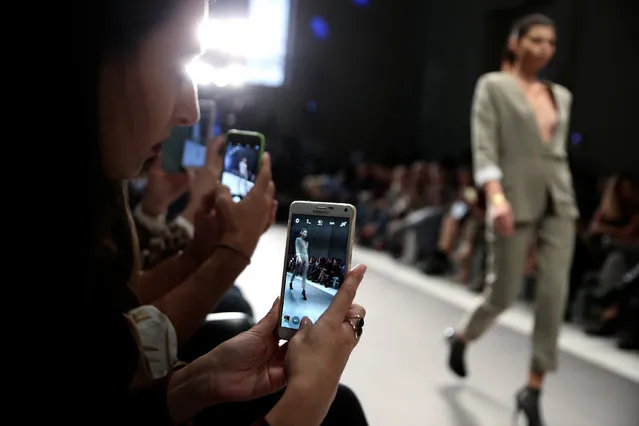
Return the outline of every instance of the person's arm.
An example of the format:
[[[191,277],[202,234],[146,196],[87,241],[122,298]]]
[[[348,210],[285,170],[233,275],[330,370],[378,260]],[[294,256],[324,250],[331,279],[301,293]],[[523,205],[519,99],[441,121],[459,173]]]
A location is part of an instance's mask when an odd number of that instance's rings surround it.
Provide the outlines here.
[[[599,221],[596,222],[596,231],[605,236],[625,242],[636,240],[637,232],[639,228],[639,215],[635,215],[631,220],[629,224],[625,226],[621,227],[607,224],[605,222]]]
[[[300,237],[297,237],[295,241],[295,245],[296,257],[300,259],[301,259],[301,254],[303,249],[302,246],[302,242]]]
[[[192,223],[192,215],[188,218],[184,214],[178,217],[174,222],[179,228],[166,225],[163,215],[157,218],[153,218],[147,215],[140,209],[136,209],[134,215],[138,227],[143,227],[153,234],[153,229],[161,230],[162,234],[155,238],[164,238],[165,242],[162,249],[167,252],[159,257],[159,263],[153,265],[141,275],[136,285],[136,294],[142,304],[148,304],[162,297],[186,280],[201,264],[202,260],[191,254],[187,247],[188,243],[193,237],[194,231]],[[178,246],[172,247],[169,242],[178,241]],[[153,250],[142,250],[142,256]],[[169,255],[165,260],[160,259]],[[156,226],[150,230],[149,226]],[[180,250],[185,247],[185,252]],[[185,213],[189,211],[188,207]]]
[[[205,317],[220,299],[225,294],[248,264],[248,257],[222,244],[207,261],[203,263],[180,285],[158,300],[151,303],[168,316],[177,333],[179,344],[184,344],[201,325]]]
[[[98,368],[95,374],[85,375],[78,384],[77,390],[88,396],[85,411],[99,413],[100,423],[131,426],[151,424],[161,426],[170,426],[177,424],[172,420],[168,404],[167,394],[173,373],[158,379],[146,381],[144,385],[135,387],[131,386],[140,355],[140,350],[126,316],[119,311],[107,310],[92,305],[91,333],[82,338],[82,349],[91,354],[91,365]],[[206,398],[194,394],[195,388],[183,388],[182,400],[200,401]],[[94,396],[106,392],[107,396],[103,398]]]
[[[185,251],[177,254],[163,261],[151,269],[143,272],[136,285],[135,292],[141,304],[150,304],[159,299],[165,296],[186,281],[202,264],[201,260],[190,254],[188,249]]]
[[[478,82],[474,94],[471,117],[472,141],[472,151],[474,166],[474,178],[477,186],[484,189],[487,200],[491,202],[503,198],[503,190],[501,186],[502,171],[499,166],[498,145],[498,131],[497,127],[498,115],[494,107],[489,81],[483,76]]]
[[[316,402],[323,400],[329,401],[332,399],[316,395],[317,389],[310,389],[291,383],[287,387],[283,395],[277,403],[264,418],[265,421],[268,426],[315,426],[321,424],[328,411],[330,406]],[[257,422],[256,425],[265,424]],[[313,394],[313,398],[308,396]]]

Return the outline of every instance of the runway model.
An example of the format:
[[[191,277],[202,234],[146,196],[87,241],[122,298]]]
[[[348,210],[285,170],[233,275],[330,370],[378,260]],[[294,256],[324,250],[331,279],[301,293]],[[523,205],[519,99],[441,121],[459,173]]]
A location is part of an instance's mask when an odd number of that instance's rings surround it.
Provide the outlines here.
[[[309,265],[309,258],[308,251],[309,243],[307,240],[308,233],[306,229],[302,229],[299,236],[295,239],[296,262],[296,266],[294,267],[289,285],[291,290],[293,290],[293,283],[297,271],[301,271],[302,281],[302,296],[303,300],[307,300],[306,291],[306,282]]]
[[[248,193],[247,184],[249,178],[248,173],[248,166],[246,158],[242,158],[238,165],[239,170],[239,174],[241,178],[238,183],[240,187],[238,193],[244,195]]]
[[[528,417],[528,426],[541,426],[540,396],[544,375],[557,368],[557,341],[563,318],[569,285],[569,275],[575,239],[575,222],[578,215],[567,158],[566,146],[572,96],[565,87],[546,81],[540,81],[537,76],[554,55],[556,37],[554,21],[543,15],[535,14],[524,17],[515,24],[508,46],[513,55],[512,66],[505,71],[488,73],[480,77],[476,86],[472,110],[472,142],[475,181],[485,190],[488,207],[486,216],[488,253],[485,291],[478,305],[467,314],[457,330],[446,330],[450,345],[449,366],[459,376],[466,377],[465,350],[469,344],[480,337],[516,298],[523,280],[525,259],[531,244],[537,244],[537,280],[535,318],[530,369],[528,382],[516,395],[516,410]]]

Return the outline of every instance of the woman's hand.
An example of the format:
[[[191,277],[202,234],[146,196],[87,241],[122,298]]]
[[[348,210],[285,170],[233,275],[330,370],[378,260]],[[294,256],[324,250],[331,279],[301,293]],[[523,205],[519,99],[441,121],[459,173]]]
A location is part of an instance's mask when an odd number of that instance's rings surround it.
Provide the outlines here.
[[[218,186],[221,173],[222,158],[220,151],[224,142],[224,136],[219,136],[210,140],[207,144],[207,148],[205,165],[201,168],[188,171],[191,179],[189,204],[182,215],[186,219],[193,224],[194,230],[193,240],[186,253],[201,262],[211,256],[216,246],[220,241],[220,233],[215,208],[215,192]]]
[[[174,374],[169,384],[167,401],[172,418],[176,423],[183,422],[205,407],[227,402],[249,400],[277,391],[288,384],[285,394],[267,416],[270,425],[318,425],[325,416],[335,395],[341,375],[352,351],[358,343],[360,334],[356,330],[358,325],[362,327],[366,313],[364,308],[352,303],[366,270],[365,265],[360,265],[350,272],[326,311],[314,325],[307,317],[302,319],[299,330],[290,342],[280,347],[275,333],[279,322],[279,301],[275,302],[269,313],[252,329],[229,340]],[[348,321],[360,321],[357,325]]]
[[[287,345],[280,347],[275,333],[278,325],[279,303],[277,299],[268,314],[257,324],[249,330],[223,343],[196,362],[201,363],[204,370],[208,371],[212,396],[212,400],[219,402],[243,401],[253,399],[276,392],[286,385],[286,378],[284,362]]]
[[[326,311],[314,325],[307,317],[302,319],[299,330],[289,343],[285,361],[286,372],[288,381],[287,389],[283,397],[266,417],[271,426],[290,425],[304,426],[321,424],[334,398],[343,371],[351,353],[359,341],[360,334],[355,329],[364,325],[365,309],[361,306],[352,303],[367,268],[361,264],[350,272]]]
[[[367,267],[359,265],[348,273],[347,277],[328,308],[314,325],[307,316],[302,319],[299,330],[289,343],[286,359],[287,376],[290,384],[309,386],[314,394],[322,395],[321,391],[330,393],[335,391],[344,368],[349,357],[359,340],[348,318],[365,318],[366,310],[361,306],[352,304]]]
[[[215,190],[215,207],[222,243],[231,245],[246,255],[250,257],[253,253],[260,237],[274,221],[277,208],[277,203],[274,198],[275,194],[275,186],[272,179],[270,155],[266,152],[262,158],[260,171],[257,177],[255,184],[246,197],[238,203],[233,202],[228,187],[220,186]]]
[[[490,218],[493,222],[496,231],[503,236],[509,236],[513,234],[514,230],[514,217],[510,204],[502,194],[495,194],[490,201],[488,212]]]
[[[157,217],[165,213],[169,206],[188,190],[189,184],[189,179],[187,174],[183,173],[166,173],[162,167],[162,158],[160,153],[152,162],[147,172],[148,183],[141,202],[142,211],[147,215],[153,217]]]

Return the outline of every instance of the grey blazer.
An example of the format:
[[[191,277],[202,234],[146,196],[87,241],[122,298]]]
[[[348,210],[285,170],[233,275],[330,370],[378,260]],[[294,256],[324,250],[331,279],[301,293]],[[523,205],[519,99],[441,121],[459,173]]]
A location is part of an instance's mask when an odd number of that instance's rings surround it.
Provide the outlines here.
[[[553,202],[554,213],[559,216],[574,218],[578,216],[570,169],[568,164],[566,147],[569,125],[572,96],[569,90],[557,84],[547,82],[558,108],[558,122],[552,139],[548,144],[543,143],[534,113],[524,93],[513,76],[502,72],[493,72],[482,75],[477,83],[473,100],[471,124],[475,182],[480,188],[487,181],[500,180],[506,197],[511,204],[516,222],[529,222],[538,220],[544,213],[549,195]]]

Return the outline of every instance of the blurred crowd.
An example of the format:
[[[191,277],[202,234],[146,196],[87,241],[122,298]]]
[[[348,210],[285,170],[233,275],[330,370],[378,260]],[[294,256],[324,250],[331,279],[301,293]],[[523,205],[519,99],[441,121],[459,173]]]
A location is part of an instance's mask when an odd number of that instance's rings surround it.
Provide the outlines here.
[[[387,252],[402,263],[412,265],[429,275],[447,277],[474,292],[483,291],[486,274],[485,213],[486,203],[482,192],[474,184],[470,167],[446,167],[438,163],[417,161],[407,166],[401,165],[391,168],[376,164],[362,163],[356,166],[351,179],[340,176],[307,176],[301,184],[309,199],[349,202],[357,206],[357,238],[360,245]],[[570,293],[565,319],[582,326],[588,335],[603,337],[614,337],[619,348],[626,350],[639,350],[639,194],[637,182],[627,175],[598,176],[591,185],[585,177],[575,175],[576,196],[581,210],[570,281]],[[525,304],[534,301],[536,274],[536,244],[532,244],[528,253],[520,298]]]

